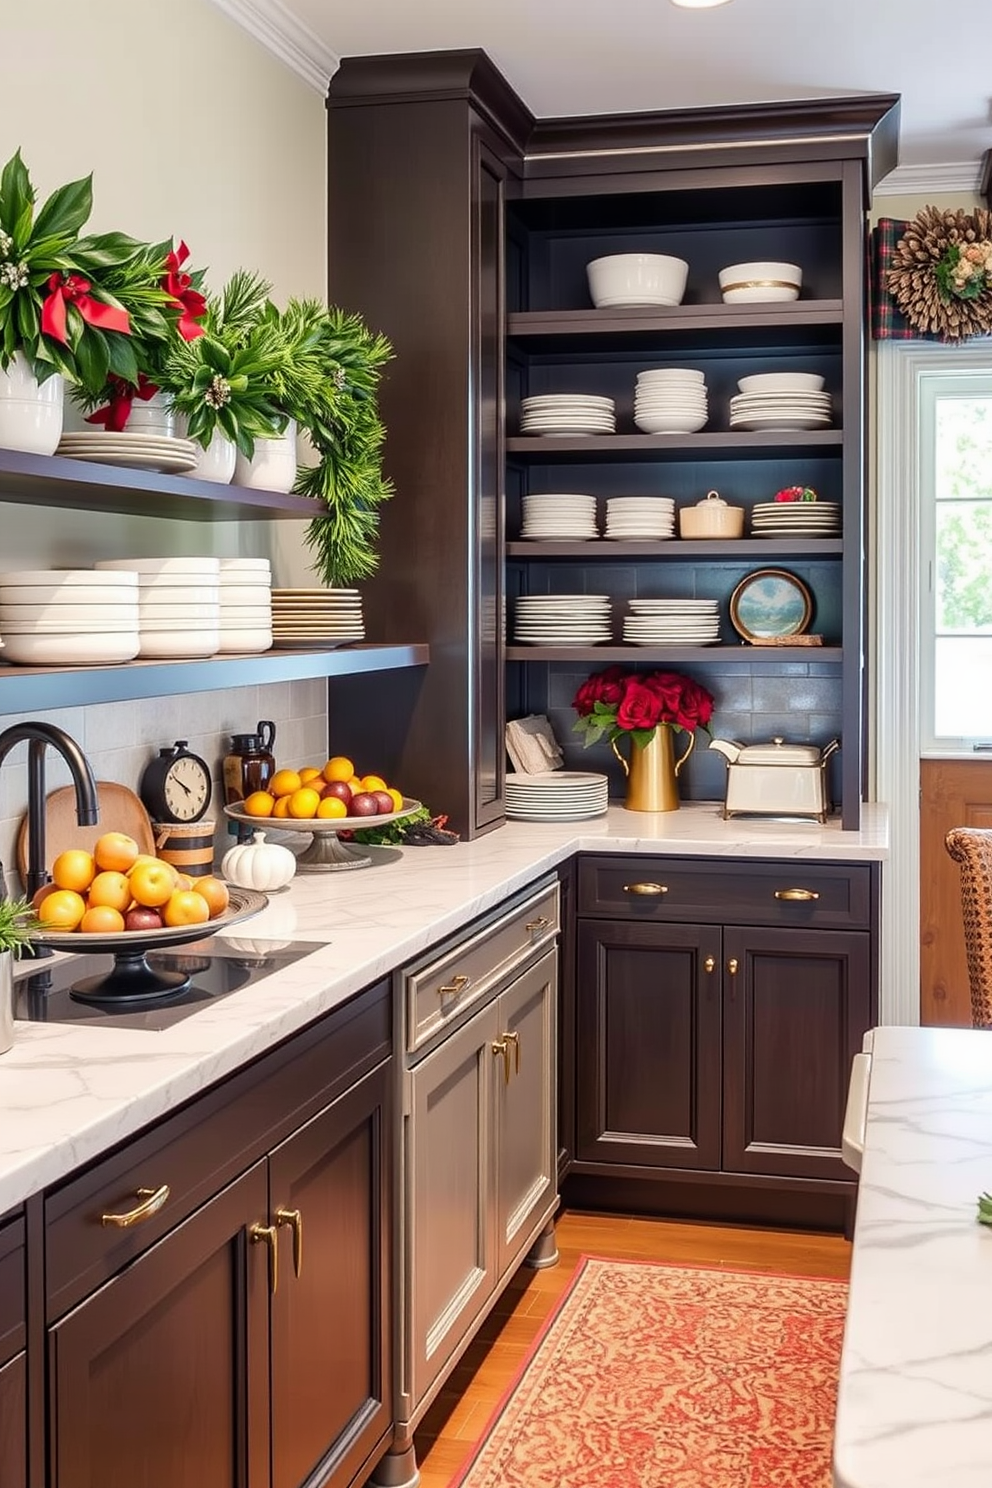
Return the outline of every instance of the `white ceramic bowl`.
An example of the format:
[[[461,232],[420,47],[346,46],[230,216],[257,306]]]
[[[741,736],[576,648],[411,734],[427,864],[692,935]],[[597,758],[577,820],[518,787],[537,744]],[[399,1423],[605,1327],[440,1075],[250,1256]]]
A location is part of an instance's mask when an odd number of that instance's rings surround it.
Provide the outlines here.
[[[738,388],[743,393],[774,393],[796,391],[819,391],[823,389],[825,378],[817,374],[788,372],[756,374],[739,379]]]
[[[189,585],[178,583],[166,583],[140,584],[136,596],[142,607],[152,604],[188,605],[207,604],[216,607],[220,604],[218,586],[198,581],[196,576],[192,576]]]
[[[272,611],[270,606],[236,606],[221,608],[220,621],[223,629],[234,629],[259,625],[270,626],[272,622]]]
[[[128,631],[71,633],[19,633],[7,631],[5,635],[5,660],[21,664],[53,665],[104,664],[125,662],[134,659],[138,654],[140,642],[137,630]]]
[[[0,623],[5,628],[13,625],[26,627],[42,624],[68,630],[80,625],[89,625],[97,629],[104,624],[113,625],[136,624],[138,616],[138,607],[134,602],[120,603],[115,602],[109,604],[69,603],[47,604],[0,604]]]
[[[137,603],[138,592],[136,587],[86,586],[53,586],[44,585],[0,586],[0,607],[15,605],[35,605],[68,606],[81,604],[102,606]]]
[[[705,372],[697,369],[660,368],[645,370],[637,374],[637,383],[641,385],[661,383],[705,384]]]
[[[732,265],[720,271],[718,277],[724,303],[736,303],[790,301],[798,298],[802,283],[802,268],[794,264],[770,261],[756,261]]]
[[[219,559],[214,557],[188,556],[173,556],[175,557],[101,560],[94,565],[97,570],[131,570],[143,576],[168,573],[188,575],[193,574],[216,578],[219,573]]]
[[[271,603],[271,588],[267,585],[250,583],[242,584],[229,584],[222,581],[220,588],[220,602],[223,610],[231,606],[247,605],[268,607]]]
[[[667,255],[640,253],[610,255],[587,263],[587,274],[591,298],[597,308],[637,306],[674,306],[680,304],[685,291],[689,267],[687,261]]]
[[[695,433],[702,429],[707,421],[707,414],[681,414],[674,412],[670,414],[637,414],[634,421],[638,429],[649,434],[686,433]]]
[[[271,628],[258,626],[256,627],[227,628],[222,626],[219,650],[222,653],[253,653],[265,651],[271,648],[273,643],[273,634]]]
[[[98,587],[112,587],[116,589],[133,590],[137,588],[138,576],[134,571],[119,571],[110,575],[98,573],[91,569],[79,570],[48,570],[13,571],[0,573],[0,586],[7,588],[26,586],[43,586],[53,591],[75,588]]]
[[[256,572],[259,576],[271,574],[271,561],[267,558],[234,557],[232,558],[220,558],[219,563],[222,577],[230,572]],[[251,582],[262,581],[258,579]]]
[[[149,624],[165,624],[190,621],[219,624],[220,610],[218,603],[205,603],[175,604],[142,601],[139,605],[138,612],[142,628]]]
[[[191,627],[186,629],[148,630],[141,628],[138,656],[151,659],[191,659],[207,657],[217,653],[220,643],[220,633],[218,628],[198,630]]]

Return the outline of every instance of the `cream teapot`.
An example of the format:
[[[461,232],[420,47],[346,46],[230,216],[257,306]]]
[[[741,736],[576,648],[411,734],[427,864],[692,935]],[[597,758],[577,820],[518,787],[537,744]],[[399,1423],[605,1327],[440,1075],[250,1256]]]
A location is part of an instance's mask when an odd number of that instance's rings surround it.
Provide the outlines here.
[[[736,813],[754,813],[781,816],[813,817],[822,823],[831,809],[826,774],[827,761],[840,746],[840,739],[832,739],[824,748],[802,744],[788,744],[780,736],[767,743],[744,746],[732,740],[713,739],[708,747],[724,755],[728,763],[726,796],[723,815],[725,819]]]

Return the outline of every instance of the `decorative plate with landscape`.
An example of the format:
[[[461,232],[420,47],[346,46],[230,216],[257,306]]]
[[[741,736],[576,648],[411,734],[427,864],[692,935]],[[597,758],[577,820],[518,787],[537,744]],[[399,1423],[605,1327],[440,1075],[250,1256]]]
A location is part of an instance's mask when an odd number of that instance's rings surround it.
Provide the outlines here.
[[[812,619],[813,607],[810,591],[802,581],[788,571],[777,569],[760,569],[746,576],[738,585],[731,597],[729,611],[733,626],[745,640],[749,640],[799,635],[806,631]]]

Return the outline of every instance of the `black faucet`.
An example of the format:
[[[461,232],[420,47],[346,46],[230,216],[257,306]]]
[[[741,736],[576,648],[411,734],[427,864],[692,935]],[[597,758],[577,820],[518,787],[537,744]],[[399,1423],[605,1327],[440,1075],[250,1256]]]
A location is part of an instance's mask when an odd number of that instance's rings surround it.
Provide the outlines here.
[[[69,768],[75,788],[77,821],[79,825],[95,825],[99,819],[97,788],[92,770],[79,745],[60,727],[38,721],[27,721],[12,726],[0,733],[0,766],[13,746],[23,741],[29,741],[28,812],[28,868],[24,886],[28,899],[49,880],[46,869],[45,818],[46,797],[44,759],[46,750],[49,746],[62,756]]]

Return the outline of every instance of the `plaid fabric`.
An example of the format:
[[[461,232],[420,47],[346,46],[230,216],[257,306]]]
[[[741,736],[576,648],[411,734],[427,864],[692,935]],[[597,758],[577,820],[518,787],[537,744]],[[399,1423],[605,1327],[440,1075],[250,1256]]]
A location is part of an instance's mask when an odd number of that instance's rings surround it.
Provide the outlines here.
[[[873,339],[941,339],[933,335],[926,335],[914,329],[898,308],[885,286],[885,276],[893,257],[896,245],[909,224],[905,220],[881,218],[870,234],[868,279],[869,295],[869,322]]]

